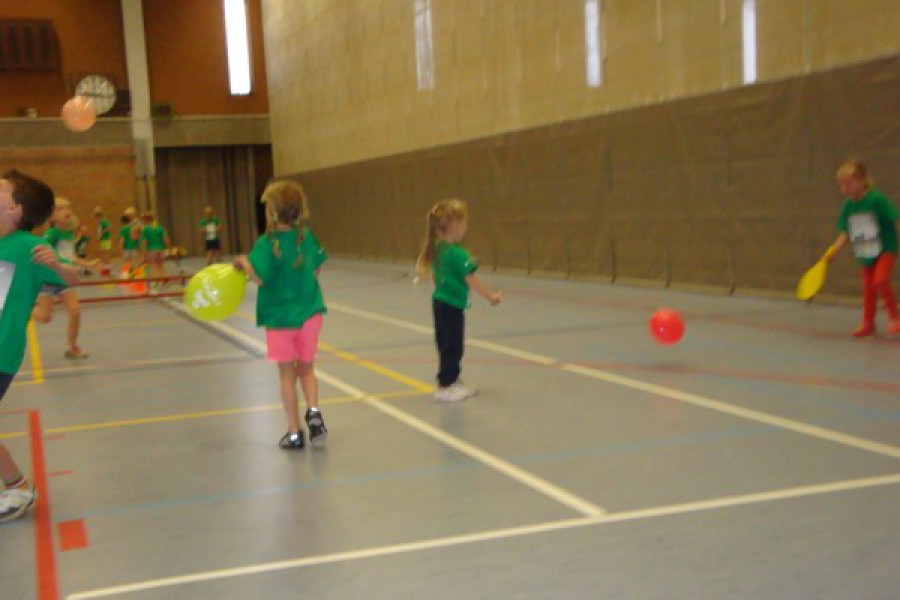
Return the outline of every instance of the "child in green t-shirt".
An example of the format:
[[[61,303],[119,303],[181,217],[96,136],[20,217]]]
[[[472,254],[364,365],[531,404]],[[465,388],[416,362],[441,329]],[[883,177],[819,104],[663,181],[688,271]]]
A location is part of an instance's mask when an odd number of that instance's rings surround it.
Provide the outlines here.
[[[206,206],[204,210],[204,217],[199,223],[199,229],[202,233],[204,237],[206,253],[207,265],[218,262],[221,248],[220,236],[219,233],[221,229],[221,220],[215,215],[211,206]]]
[[[120,248],[123,260],[120,271],[123,277],[128,277],[132,275],[133,271],[137,270],[141,264],[140,253],[140,247],[141,229],[140,222],[137,218],[135,208],[129,207],[124,212],[120,219],[121,225],[119,232]]]
[[[300,424],[296,383],[300,381],[307,405],[305,417],[311,444],[318,445],[325,440],[328,432],[318,405],[318,383],[313,369],[325,306],[318,280],[318,273],[327,256],[315,237],[305,224],[309,217],[308,204],[302,187],[293,181],[278,181],[268,185],[261,197],[266,206],[267,232],[257,240],[249,255],[235,257],[234,266],[243,270],[259,285],[256,312],[257,325],[266,328],[267,352],[269,360],[278,364],[282,400],[288,423],[288,431],[279,442],[280,448],[298,450],[304,448],[304,439]]]
[[[28,232],[43,223],[51,214],[54,204],[54,194],[47,185],[12,169],[0,176],[0,341],[0,401],[4,397],[23,360],[26,346],[26,330],[33,305],[43,285],[61,286],[78,284],[78,275],[74,268],[64,265],[45,240]],[[0,496],[0,523],[19,518],[34,504],[37,494],[32,483],[25,478],[4,445],[0,443],[0,476],[3,486]]]
[[[112,230],[109,220],[104,217],[103,208],[100,206],[96,206],[93,211],[92,215],[96,225],[96,234],[98,242],[98,246],[104,274],[108,274],[110,267],[110,262],[112,247]]]
[[[150,265],[150,276],[156,278],[161,278],[167,275],[165,266],[166,252],[171,245],[167,231],[157,220],[153,212],[146,212],[143,216],[143,225],[140,238],[144,248],[143,262]],[[154,282],[156,287],[161,286],[160,282]]]
[[[69,359],[85,359],[89,356],[78,344],[81,320],[80,305],[75,288],[62,288],[47,286],[40,292],[32,314],[35,321],[44,324],[49,323],[52,319],[54,299],[58,297],[68,313],[67,344],[64,356]],[[44,237],[56,252],[64,263],[87,268],[96,268],[98,261],[81,260],[76,254],[77,235],[76,230],[76,219],[72,212],[71,204],[66,198],[56,198],[50,226],[44,233]]]
[[[898,255],[897,223],[900,218],[900,212],[892,202],[878,190],[874,188],[863,163],[856,160],[848,160],[837,171],[837,184],[845,200],[838,222],[839,236],[824,257],[829,261],[849,242],[856,258],[863,268],[863,302],[864,310],[862,323],[853,333],[854,338],[874,335],[877,298],[881,295],[890,320],[887,331],[891,335],[900,335],[900,317],[895,296],[891,284],[891,273]]]
[[[417,262],[417,272],[423,275],[430,267],[436,288],[432,296],[435,337],[440,363],[437,378],[439,386],[435,393],[435,400],[439,402],[458,402],[475,395],[478,391],[459,382],[464,345],[465,310],[468,306],[469,287],[473,288],[492,305],[500,304],[503,293],[489,290],[476,276],[477,264],[466,249],[460,243],[467,232],[467,208],[464,202],[457,199],[448,199],[437,203],[429,211],[426,218],[426,235],[423,248]]]

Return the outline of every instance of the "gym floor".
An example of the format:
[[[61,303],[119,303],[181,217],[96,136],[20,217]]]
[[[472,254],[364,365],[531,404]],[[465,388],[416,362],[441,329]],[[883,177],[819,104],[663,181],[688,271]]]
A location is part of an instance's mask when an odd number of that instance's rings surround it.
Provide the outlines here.
[[[0,438],[38,485],[42,499],[30,516],[0,527],[2,598],[219,598],[380,598],[900,599],[900,339],[850,339],[861,313],[856,307],[482,274],[488,285],[506,291],[504,303],[492,308],[476,296],[468,316],[464,380],[481,394],[459,405],[437,405],[432,398],[436,358],[431,331],[429,285],[412,283],[407,266],[331,260],[321,274],[328,309],[317,362],[322,410],[331,434],[325,447],[287,453],[276,445],[285,430],[275,367],[265,361],[263,332],[254,326],[255,287],[249,285],[242,309],[222,323],[200,324],[185,314],[178,300],[84,305],[81,343],[91,358],[74,364],[63,357],[66,316],[58,310],[53,323],[33,328],[28,359],[0,407]],[[662,305],[681,310],[688,327],[678,345],[660,346],[648,335],[647,318]]]

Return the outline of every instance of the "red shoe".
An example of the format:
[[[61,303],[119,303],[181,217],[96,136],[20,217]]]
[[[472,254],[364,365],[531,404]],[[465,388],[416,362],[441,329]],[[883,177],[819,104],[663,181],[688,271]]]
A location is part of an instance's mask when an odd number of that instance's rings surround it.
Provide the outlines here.
[[[864,323],[852,333],[853,337],[860,338],[871,336],[875,334],[875,329],[874,324],[868,323]]]
[[[900,319],[893,319],[890,324],[887,331],[889,335],[894,336],[900,335]]]

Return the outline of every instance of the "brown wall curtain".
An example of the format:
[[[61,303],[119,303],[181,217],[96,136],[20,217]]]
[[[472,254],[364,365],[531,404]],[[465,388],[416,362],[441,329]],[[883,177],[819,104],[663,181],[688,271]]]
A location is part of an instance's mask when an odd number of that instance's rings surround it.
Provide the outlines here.
[[[254,146],[164,148],[156,150],[158,218],[168,230],[173,244],[185,247],[190,255],[201,255],[205,252],[203,235],[198,228],[205,206],[210,205],[223,224],[221,235],[223,253],[230,254],[248,252],[257,237],[256,204],[258,181],[263,180],[256,171],[260,149]],[[271,168],[263,163],[263,169]]]

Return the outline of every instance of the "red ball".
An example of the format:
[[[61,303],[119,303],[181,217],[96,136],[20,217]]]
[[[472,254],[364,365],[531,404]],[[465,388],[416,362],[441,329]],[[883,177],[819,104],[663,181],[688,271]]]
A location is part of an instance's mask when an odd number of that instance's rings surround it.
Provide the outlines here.
[[[96,121],[97,115],[93,103],[89,98],[81,96],[76,96],[67,101],[62,108],[61,115],[64,125],[73,132],[81,132],[86,131],[92,127]]]
[[[683,336],[685,328],[683,320],[680,313],[674,309],[666,308],[660,308],[651,317],[649,323],[650,332],[653,338],[658,342],[665,345],[674,344],[681,340]]]

